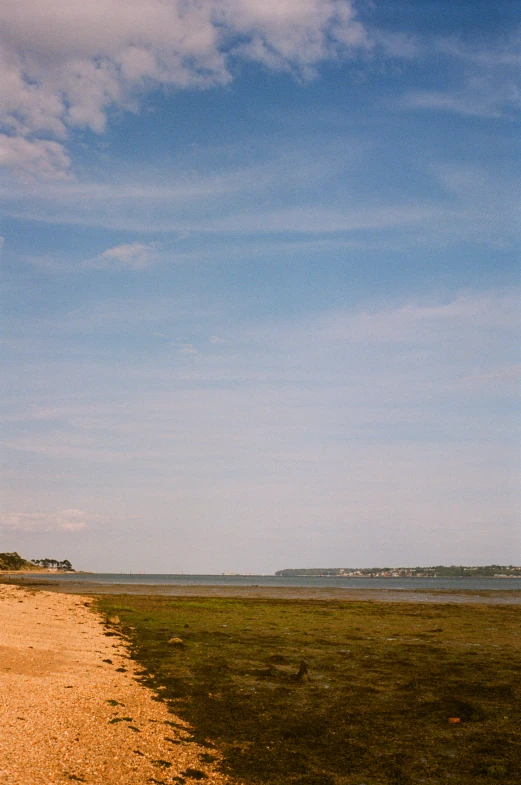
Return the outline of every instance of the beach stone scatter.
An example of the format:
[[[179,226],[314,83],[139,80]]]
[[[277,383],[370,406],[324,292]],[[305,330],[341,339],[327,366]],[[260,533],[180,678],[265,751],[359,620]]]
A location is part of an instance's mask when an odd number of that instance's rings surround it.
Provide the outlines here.
[[[153,693],[135,680],[136,668],[123,642],[106,637],[102,618],[91,610],[89,598],[46,592],[31,592],[19,587],[0,585],[0,785],[42,785],[77,782],[93,785],[140,785],[160,779],[164,784],[177,782],[189,772],[204,769],[204,782],[215,785],[229,785],[229,781],[210,763],[201,766],[201,757],[209,750],[189,741],[190,728],[183,720],[170,714],[164,704],[153,699]],[[212,749],[217,761],[220,755]]]

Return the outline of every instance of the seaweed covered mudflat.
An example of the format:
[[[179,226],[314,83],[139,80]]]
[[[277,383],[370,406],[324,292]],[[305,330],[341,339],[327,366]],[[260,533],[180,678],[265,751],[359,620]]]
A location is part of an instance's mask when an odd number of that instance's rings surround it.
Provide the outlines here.
[[[384,785],[452,782],[458,785],[521,782],[521,612],[516,605],[467,605],[212,597],[111,596],[97,597],[98,607],[109,617],[118,617],[116,630],[129,638],[132,655],[144,668],[143,679],[175,713],[192,724],[194,741],[219,748],[224,772],[248,785]]]

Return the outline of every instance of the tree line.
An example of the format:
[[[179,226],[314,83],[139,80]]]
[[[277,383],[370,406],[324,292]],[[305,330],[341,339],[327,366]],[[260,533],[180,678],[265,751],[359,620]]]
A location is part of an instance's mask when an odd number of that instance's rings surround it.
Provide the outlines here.
[[[15,571],[34,568],[32,564],[20,556],[15,552],[10,553],[0,553],[0,570],[11,571]]]
[[[74,571],[70,561],[66,559],[60,561],[60,560],[46,558],[42,559],[31,559],[32,563],[41,567],[45,569],[54,569],[60,571]]]
[[[71,562],[67,559],[60,560],[47,558],[43,559],[34,559],[30,561],[23,558],[16,552],[0,553],[0,571],[33,571],[40,567],[44,569],[54,569],[58,571],[74,571],[72,567]]]

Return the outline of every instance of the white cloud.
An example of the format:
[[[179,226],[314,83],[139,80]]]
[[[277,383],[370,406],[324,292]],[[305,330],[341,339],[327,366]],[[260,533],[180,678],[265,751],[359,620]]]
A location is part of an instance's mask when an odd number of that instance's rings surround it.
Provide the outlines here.
[[[52,513],[24,513],[20,512],[4,513],[0,513],[0,528],[17,531],[39,532],[44,531],[78,531],[86,528],[90,520],[100,516],[93,516],[82,510],[72,509],[68,509]]]
[[[154,245],[136,242],[134,243],[124,244],[107,249],[98,256],[86,263],[90,266],[108,268],[126,268],[134,270],[141,270],[151,265],[154,260]]]
[[[38,139],[29,140],[20,136],[9,136],[5,134],[0,134],[0,166],[4,166],[15,171],[24,179],[31,179],[35,177],[57,180],[66,180],[70,178],[70,159],[63,145],[54,141]]]
[[[351,0],[231,0],[204,0],[188,3],[183,0],[91,0],[86,3],[79,0],[20,0],[0,5],[0,124],[13,140],[24,139],[30,144],[41,138],[65,139],[72,128],[89,128],[96,133],[104,132],[110,108],[137,109],[140,94],[152,86],[171,85],[178,88],[203,87],[227,83],[232,77],[229,64],[233,58],[254,60],[271,69],[292,71],[305,78],[313,75],[317,64],[324,60],[344,56],[356,48],[369,46],[364,29],[355,19]],[[49,167],[42,167],[35,172],[42,176],[49,176]]]

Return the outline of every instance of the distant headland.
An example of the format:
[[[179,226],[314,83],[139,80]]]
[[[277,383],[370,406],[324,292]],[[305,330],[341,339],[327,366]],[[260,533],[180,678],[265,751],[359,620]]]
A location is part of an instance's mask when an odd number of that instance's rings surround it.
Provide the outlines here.
[[[35,559],[30,561],[23,558],[16,552],[10,553],[0,553],[0,572],[76,572],[72,567],[71,563],[68,559],[60,560],[46,558],[44,559]]]
[[[448,566],[439,565],[430,567],[405,567],[339,568],[292,568],[276,571],[275,575],[282,577],[360,577],[389,578],[393,577],[404,578],[409,577],[413,578],[432,577],[442,578],[447,577],[467,577],[471,578],[494,577],[521,577],[521,566],[490,565],[486,566],[470,566],[456,565]]]

